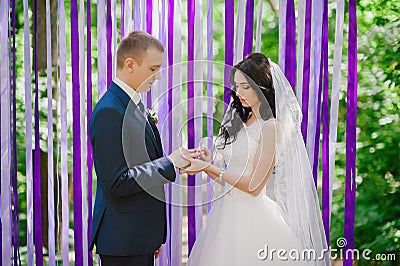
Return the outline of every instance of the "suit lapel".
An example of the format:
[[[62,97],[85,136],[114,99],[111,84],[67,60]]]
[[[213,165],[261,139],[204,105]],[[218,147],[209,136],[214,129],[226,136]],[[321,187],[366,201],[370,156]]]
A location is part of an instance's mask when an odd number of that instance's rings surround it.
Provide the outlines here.
[[[110,87],[113,93],[117,95],[120,99],[126,108],[126,112],[130,112],[135,119],[136,119],[140,126],[145,126],[145,134],[147,138],[151,140],[156,149],[158,156],[163,156],[161,144],[161,139],[158,144],[157,138],[157,134],[159,136],[157,128],[154,128],[149,124],[154,121],[149,122],[139,109],[139,108],[135,103],[131,101],[130,97],[117,85],[114,82]],[[149,120],[153,120],[149,117],[148,118]]]
[[[155,140],[156,138],[157,143],[156,147],[157,147],[159,154],[161,157],[163,154],[162,149],[162,145],[161,140],[158,129],[153,120],[150,116],[148,116],[148,120],[154,134]]]

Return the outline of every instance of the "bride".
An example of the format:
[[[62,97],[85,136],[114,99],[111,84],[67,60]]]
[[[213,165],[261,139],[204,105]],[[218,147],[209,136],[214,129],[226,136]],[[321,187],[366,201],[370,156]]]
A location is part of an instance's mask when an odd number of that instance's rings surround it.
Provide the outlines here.
[[[207,222],[200,233],[191,251],[187,266],[209,266],[278,265],[330,265],[328,250],[320,215],[318,199],[305,147],[300,131],[301,111],[290,85],[278,66],[259,53],[254,53],[235,66],[231,72],[231,81],[235,87],[231,93],[232,100],[222,122],[213,158],[222,157],[226,167],[221,168],[212,163],[212,152],[205,147],[189,150],[191,155],[186,158],[191,161],[191,166],[180,172],[192,174],[203,171],[223,187],[224,194],[215,200],[211,210],[207,217]]]

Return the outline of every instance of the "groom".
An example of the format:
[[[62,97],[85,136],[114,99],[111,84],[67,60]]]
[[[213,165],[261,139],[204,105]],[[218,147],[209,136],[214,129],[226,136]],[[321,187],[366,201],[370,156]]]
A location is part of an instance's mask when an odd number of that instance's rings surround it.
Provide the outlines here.
[[[117,66],[116,77],[111,84],[108,90],[97,104],[92,114],[90,122],[90,136],[93,152],[95,169],[97,176],[97,184],[96,197],[94,209],[90,250],[96,245],[96,251],[100,256],[103,265],[154,265],[154,257],[158,257],[161,251],[161,245],[166,241],[166,221],[164,189],[164,184],[175,181],[176,173],[175,168],[184,168],[191,164],[183,157],[188,151],[184,149],[179,149],[173,152],[168,156],[163,156],[162,146],[159,133],[154,122],[145,110],[139,92],[148,92],[154,81],[160,79],[160,69],[163,64],[163,56],[164,48],[158,40],[144,32],[134,31],[120,42],[117,52]]]

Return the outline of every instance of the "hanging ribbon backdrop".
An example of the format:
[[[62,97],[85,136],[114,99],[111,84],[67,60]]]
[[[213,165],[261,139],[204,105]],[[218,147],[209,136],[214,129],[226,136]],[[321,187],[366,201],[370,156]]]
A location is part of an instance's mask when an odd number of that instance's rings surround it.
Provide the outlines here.
[[[88,249],[91,229],[93,196],[92,186],[95,181],[90,142],[87,134],[93,103],[102,97],[115,75],[115,68],[117,43],[132,30],[143,30],[158,38],[164,46],[164,75],[143,98],[148,107],[158,110],[160,130],[166,155],[182,145],[193,148],[201,144],[204,127],[207,147],[212,147],[214,125],[213,120],[215,89],[213,85],[214,31],[214,1],[190,0],[184,3],[179,0],[99,0],[88,5],[87,1],[71,0],[67,8],[61,0],[57,4],[57,30],[52,32],[50,0],[46,0],[46,72],[40,72],[38,61],[39,52],[38,33],[38,1],[34,0],[31,6],[24,0],[23,62],[24,76],[16,76],[16,11],[15,0],[0,2],[0,67],[1,157],[1,261],[3,265],[20,264],[20,230],[18,204],[16,125],[18,116],[16,102],[18,82],[24,84],[26,151],[26,175],[27,250],[26,265],[43,265],[46,258],[49,265],[56,265],[59,259],[65,264],[93,265],[93,255]],[[329,89],[328,40],[328,1],[298,0],[297,19],[294,0],[279,0],[279,62],[295,92],[303,113],[301,130],[307,149],[315,183],[322,186],[322,215],[328,242],[331,216],[332,192],[338,121],[340,70],[342,55],[345,6],[343,0],[336,0],[336,20],[332,84]],[[190,252],[203,225],[203,217],[210,211],[213,192],[209,183],[203,200],[200,176],[178,177],[175,184],[188,186],[187,195],[183,195],[176,187],[169,184],[165,186],[167,202],[187,202],[189,206],[183,207],[167,203],[167,241],[156,265],[180,265]],[[226,0],[223,4],[223,50],[225,67],[222,74],[225,84],[223,101],[225,110],[230,101],[229,68],[254,51],[268,53],[262,49],[262,19],[267,4],[259,0]],[[347,250],[354,247],[356,125],[357,109],[357,43],[356,0],[349,0],[348,70],[346,132],[346,180],[344,236],[348,240]],[[47,106],[47,120],[42,122],[40,99],[39,76],[46,76]],[[47,166],[42,168],[40,147],[41,135],[40,122],[47,123]],[[48,211],[47,243],[43,242],[44,227],[42,211],[45,207]],[[46,204],[42,204],[42,182],[47,182]],[[187,134],[182,137],[181,121],[187,121]],[[92,57],[97,49],[97,65],[94,69]],[[54,96],[57,102],[57,115],[53,118]],[[52,53],[52,40],[56,40],[56,53]],[[72,168],[68,164],[68,155],[72,152]],[[69,201],[69,188],[72,189],[72,202]],[[351,265],[352,258],[345,260],[345,265]],[[57,126],[57,134],[53,136],[53,125]],[[205,210],[201,207],[201,202],[208,202]],[[192,62],[199,60],[209,60],[202,64]],[[183,215],[187,210],[187,227]],[[186,57],[189,64],[180,65]],[[41,178],[43,171],[48,173],[45,179]],[[203,109],[207,116],[203,123]],[[67,144],[72,137],[72,146]],[[321,168],[323,177],[318,177]],[[67,180],[72,175],[72,184]],[[54,61],[58,70],[54,72]],[[43,247],[47,248],[44,258]],[[187,108],[187,116],[182,114]]]

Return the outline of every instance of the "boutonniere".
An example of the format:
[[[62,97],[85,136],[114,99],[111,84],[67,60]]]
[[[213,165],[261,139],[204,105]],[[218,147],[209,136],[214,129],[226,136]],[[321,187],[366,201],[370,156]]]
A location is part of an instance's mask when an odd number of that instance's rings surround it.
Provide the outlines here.
[[[157,126],[158,123],[158,116],[157,112],[151,109],[147,109],[147,111],[150,117],[154,122]]]

